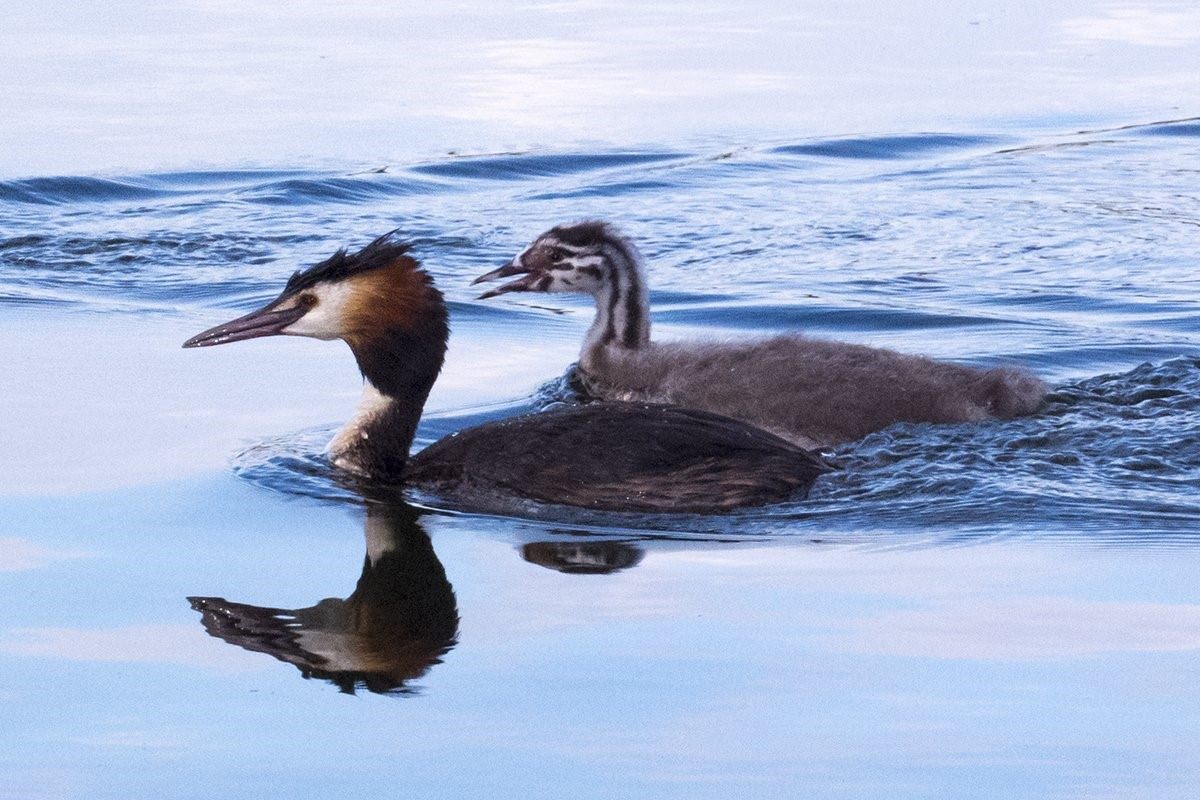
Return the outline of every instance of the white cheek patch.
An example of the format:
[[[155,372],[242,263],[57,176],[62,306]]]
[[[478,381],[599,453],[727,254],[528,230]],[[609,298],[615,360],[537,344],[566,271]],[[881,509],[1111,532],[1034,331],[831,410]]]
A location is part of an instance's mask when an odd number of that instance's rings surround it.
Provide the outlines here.
[[[305,293],[315,296],[318,302],[302,317],[281,331],[288,335],[304,336],[326,340],[339,338],[343,333],[344,311],[352,289],[351,285],[347,283],[334,284],[322,283],[308,289]]]

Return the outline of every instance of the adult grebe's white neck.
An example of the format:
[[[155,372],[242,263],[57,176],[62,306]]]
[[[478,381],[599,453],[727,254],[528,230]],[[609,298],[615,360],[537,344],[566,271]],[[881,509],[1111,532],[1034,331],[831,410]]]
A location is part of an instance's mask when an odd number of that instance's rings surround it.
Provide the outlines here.
[[[335,466],[348,471],[362,473],[366,472],[366,465],[360,464],[353,454],[369,442],[372,428],[377,426],[383,418],[393,412],[396,400],[382,393],[368,380],[364,380],[364,386],[361,398],[354,412],[329,443],[326,449],[327,456]]]

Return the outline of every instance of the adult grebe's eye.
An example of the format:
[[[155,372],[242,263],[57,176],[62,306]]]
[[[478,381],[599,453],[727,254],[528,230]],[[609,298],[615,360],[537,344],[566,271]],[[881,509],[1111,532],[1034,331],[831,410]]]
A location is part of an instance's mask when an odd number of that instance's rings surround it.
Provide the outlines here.
[[[300,295],[297,299],[297,306],[304,309],[310,309],[314,307],[318,304],[318,299],[314,294],[308,293]]]

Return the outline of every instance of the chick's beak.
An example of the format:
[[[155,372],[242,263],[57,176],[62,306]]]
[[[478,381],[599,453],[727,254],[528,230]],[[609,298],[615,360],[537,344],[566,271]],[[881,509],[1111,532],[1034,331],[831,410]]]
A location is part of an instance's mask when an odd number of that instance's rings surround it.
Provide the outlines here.
[[[249,339],[282,334],[286,328],[305,314],[307,309],[297,306],[281,310],[271,310],[273,303],[268,306],[204,331],[190,338],[182,344],[184,348],[211,346]]]
[[[519,260],[515,259],[498,268],[482,275],[473,280],[471,285],[517,275],[523,276],[516,280],[500,285],[481,294],[477,299],[485,299],[509,292],[520,291],[531,291],[540,275],[536,272],[525,266]]]

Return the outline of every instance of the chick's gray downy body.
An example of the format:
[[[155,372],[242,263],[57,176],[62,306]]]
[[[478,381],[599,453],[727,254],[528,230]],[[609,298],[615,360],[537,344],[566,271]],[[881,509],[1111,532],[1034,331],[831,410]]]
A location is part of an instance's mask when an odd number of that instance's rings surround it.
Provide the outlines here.
[[[512,291],[573,292],[593,295],[597,311],[581,350],[579,366],[588,391],[604,399],[673,404],[723,414],[755,425],[804,447],[822,447],[853,440],[899,422],[955,423],[1017,417],[1037,410],[1047,390],[1034,375],[1017,368],[982,369],[873,347],[790,334],[749,340],[652,342],[648,301],[642,260],[633,244],[607,223],[595,221],[555,227],[540,236],[508,265],[483,276],[480,280],[517,275],[521,277],[485,293],[484,297]]]

